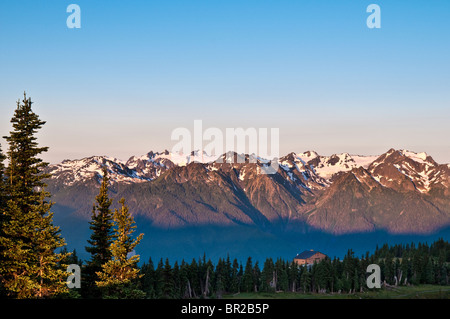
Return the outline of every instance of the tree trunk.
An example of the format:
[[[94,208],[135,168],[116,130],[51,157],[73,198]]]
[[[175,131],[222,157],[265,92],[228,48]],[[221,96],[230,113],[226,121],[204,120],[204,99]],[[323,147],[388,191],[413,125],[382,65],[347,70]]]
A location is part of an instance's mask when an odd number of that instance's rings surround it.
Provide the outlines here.
[[[189,298],[192,298],[192,292],[191,287],[189,279],[187,282],[187,286],[188,294]]]
[[[209,273],[210,271],[208,267],[207,271],[207,275],[206,278],[205,287],[203,293],[204,297],[206,297],[209,292],[209,287],[208,289],[209,283]]]

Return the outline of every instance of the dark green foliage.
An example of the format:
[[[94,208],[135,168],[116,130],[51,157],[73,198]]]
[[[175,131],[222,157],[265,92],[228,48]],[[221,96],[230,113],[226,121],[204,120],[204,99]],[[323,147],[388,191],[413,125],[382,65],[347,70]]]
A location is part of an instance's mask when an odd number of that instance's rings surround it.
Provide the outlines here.
[[[7,188],[6,190],[7,182],[5,176],[5,170],[4,161],[6,157],[3,153],[0,144],[0,234],[2,233],[2,229],[3,225],[6,220],[5,218],[6,212],[5,213],[6,208],[7,198]],[[2,258],[0,253],[0,260]],[[1,247],[0,250],[1,252]]]
[[[175,291],[175,284],[174,277],[171,265],[170,264],[168,259],[166,258],[164,266],[161,271],[161,278],[162,282],[161,293],[161,298],[168,299],[170,299],[174,297]]]
[[[4,174],[5,169],[4,165],[4,161],[7,157],[2,153],[1,146],[0,144],[0,235],[1,237],[3,225],[5,221],[5,213],[4,213],[6,206],[6,182]],[[4,297],[7,295],[7,291],[4,289],[2,280],[0,280],[0,298]],[[0,253],[0,264],[2,261],[2,254]],[[0,252],[3,250],[4,249],[0,247]]]
[[[156,298],[155,289],[156,275],[153,262],[151,258],[150,257],[148,263],[144,263],[141,268],[141,274],[144,275],[140,278],[142,290],[145,292],[147,298],[153,299]]]
[[[141,268],[141,275],[142,288],[147,294],[147,298],[220,298],[226,294],[235,294],[241,292],[265,292],[284,291],[308,293],[349,293],[360,292],[368,289],[366,285],[366,269],[369,264],[375,263],[380,265],[382,274],[382,281],[389,285],[420,284],[438,284],[449,285],[450,268],[449,264],[445,259],[450,248],[450,244],[441,239],[429,246],[422,244],[390,247],[386,245],[381,248],[377,248],[373,255],[367,254],[359,258],[355,257],[353,251],[349,250],[342,261],[338,258],[331,259],[327,258],[317,263],[307,266],[299,266],[293,262],[278,258],[275,263],[270,257],[266,259],[261,270],[258,261],[253,262],[252,257],[248,258],[244,267],[235,258],[232,264],[228,255],[226,259],[220,258],[215,267],[210,260],[206,261],[205,255],[202,259],[194,260],[189,264],[183,260],[179,267],[177,261],[172,267],[168,259],[161,260],[155,272],[151,260]]]
[[[53,215],[50,211],[52,204],[48,199],[50,195],[45,189],[46,185],[44,181],[50,175],[42,173],[48,164],[44,162],[38,155],[47,151],[48,147],[38,147],[36,134],[45,123],[33,112],[31,100],[24,95],[24,99],[17,102],[17,107],[11,120],[13,128],[9,136],[4,137],[8,143],[9,147],[7,154],[9,163],[5,171],[3,164],[4,156],[0,155],[0,197],[2,212],[0,235],[0,277],[2,284],[2,292],[13,298],[48,298],[67,292],[65,281],[67,275],[61,262],[68,254],[56,254],[55,250],[65,245],[64,239],[60,235],[60,229],[53,225]],[[6,182],[3,176],[4,172],[6,176]]]
[[[6,157],[3,153],[0,144],[0,228],[3,214],[3,210],[5,209],[6,203],[6,189],[5,170],[4,161]]]
[[[109,249],[112,258],[102,265],[102,271],[96,273],[99,279],[96,283],[97,287],[101,288],[103,298],[114,299],[136,299],[144,297],[145,293],[139,289],[138,280],[141,277],[139,268],[137,266],[140,256],[133,253],[135,248],[143,238],[143,233],[134,238],[134,234],[136,226],[133,218],[125,204],[125,200],[123,197],[119,202],[121,206],[120,210],[115,210],[113,215],[114,225],[114,241],[110,244]]]
[[[86,251],[90,253],[92,258],[88,265],[100,266],[111,259],[111,253],[109,247],[113,239],[113,213],[110,208],[112,201],[108,196],[109,179],[106,167],[103,170],[103,178],[99,193],[96,198],[96,204],[93,205],[92,214],[92,219],[90,223],[90,229],[93,231],[88,242],[91,246],[86,247]]]
[[[272,258],[267,258],[265,262],[264,263],[263,269],[261,273],[260,279],[261,285],[261,291],[267,292],[271,292],[275,291],[275,282],[274,277],[275,271],[274,264]]]
[[[114,238],[113,233],[113,212],[110,208],[112,201],[108,196],[108,191],[109,181],[107,169],[103,167],[103,177],[99,193],[96,197],[92,210],[92,216],[90,222],[92,233],[88,242],[91,245],[84,248],[91,254],[91,258],[87,263],[82,271],[84,284],[82,288],[82,293],[85,298],[101,298],[101,292],[97,287],[95,282],[99,280],[97,273],[102,270],[102,265],[107,263],[111,258],[111,252],[109,248]]]
[[[253,281],[253,268],[252,261],[251,257],[249,257],[246,264],[245,269],[242,280],[242,291],[245,292],[251,292],[253,289],[254,284]]]

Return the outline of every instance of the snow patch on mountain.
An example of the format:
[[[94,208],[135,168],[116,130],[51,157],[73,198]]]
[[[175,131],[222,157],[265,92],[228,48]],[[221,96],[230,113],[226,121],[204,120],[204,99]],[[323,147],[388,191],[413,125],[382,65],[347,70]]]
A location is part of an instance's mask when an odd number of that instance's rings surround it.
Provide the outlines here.
[[[65,185],[72,185],[77,182],[96,177],[100,177],[103,175],[102,171],[103,167],[106,167],[112,181],[128,183],[141,182],[145,181],[145,179],[138,175],[127,167],[125,163],[115,158],[104,156],[94,156],[78,160],[65,160],[59,164],[51,165],[49,167],[49,171],[52,175],[52,178],[63,179]]]
[[[419,163],[421,163],[425,164],[429,163],[427,160],[428,155],[425,152],[417,153],[407,150],[400,150],[400,153],[405,156]]]
[[[406,150],[396,150],[392,149],[380,156],[351,155],[348,153],[334,154],[330,156],[322,156],[313,150],[301,153],[291,153],[279,159],[280,171],[285,171],[284,178],[298,186],[306,187],[311,189],[327,187],[331,184],[336,174],[344,173],[361,167],[369,171],[371,178],[387,188],[394,178],[383,168],[390,165],[413,182],[417,190],[423,193],[430,191],[434,185],[442,185],[449,188],[448,171],[450,164],[439,165],[425,153],[417,153]],[[48,171],[59,183],[70,185],[95,178],[99,181],[102,176],[102,168],[107,167],[112,182],[131,183],[140,183],[154,180],[173,167],[178,166],[185,166],[191,163],[203,163],[207,171],[216,171],[221,169],[221,165],[216,162],[218,158],[224,163],[233,163],[237,160],[258,164],[255,171],[251,171],[252,167],[244,167],[240,170],[238,178],[241,182],[261,173],[261,165],[268,165],[271,161],[252,155],[237,154],[233,152],[228,152],[219,157],[198,151],[185,155],[165,151],[161,152],[150,152],[141,156],[132,156],[126,161],[122,161],[116,158],[105,156],[94,156],[76,160],[65,160],[58,164],[50,165]],[[361,179],[359,175],[355,178]]]
[[[334,154],[330,156],[320,156],[315,152],[307,151],[309,152],[298,154],[297,158],[301,159],[304,163],[311,165],[316,174],[323,178],[327,180],[331,179],[335,174],[342,172],[346,172],[358,167],[362,167],[367,168],[378,156],[371,156],[351,155],[348,153]]]

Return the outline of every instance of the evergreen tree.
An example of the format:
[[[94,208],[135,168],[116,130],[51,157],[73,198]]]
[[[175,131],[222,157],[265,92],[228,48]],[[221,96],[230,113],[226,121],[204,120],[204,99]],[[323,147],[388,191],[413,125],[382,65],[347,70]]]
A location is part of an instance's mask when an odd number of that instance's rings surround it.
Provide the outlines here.
[[[72,264],[76,264],[80,266],[81,268],[83,261],[78,257],[77,252],[75,248],[70,254],[65,246],[63,248],[60,252],[64,254],[69,256],[63,260],[63,263],[68,265]]]
[[[356,269],[354,273],[353,284],[353,291],[355,292],[359,290],[360,288],[360,277],[358,273],[358,269]]]
[[[330,271],[328,265],[329,265],[328,260],[323,260],[313,266],[315,270],[315,282],[317,285],[317,290],[319,291],[325,289],[325,290],[329,287],[330,277]]]
[[[213,287],[215,293],[218,298],[221,298],[225,288],[225,286],[224,282],[226,282],[227,273],[226,272],[226,266],[225,261],[220,258],[219,258],[215,271],[215,273]]]
[[[281,260],[280,259],[280,264],[281,266],[277,272],[278,272],[278,276],[279,280],[278,281],[279,285],[279,289],[283,291],[288,291],[289,289],[289,280],[287,268],[288,268],[285,262]]]
[[[211,260],[209,259],[208,258],[208,262],[204,263],[204,268],[203,277],[204,279],[203,284],[203,288],[202,292],[204,298],[210,295],[212,291],[211,290],[212,282],[214,282],[215,278],[214,266]]]
[[[254,266],[253,269],[253,286],[254,292],[258,292],[260,288],[261,276],[261,270],[260,270],[258,261],[256,261]]]
[[[240,292],[240,274],[243,272],[240,272],[239,264],[236,258],[233,261],[231,272],[230,288],[230,292],[232,293],[236,293]]]
[[[175,284],[173,274],[172,268],[169,262],[169,258],[166,258],[164,266],[162,270],[162,282],[163,280],[161,295],[162,293],[162,298],[166,299],[170,299],[174,297],[174,288]]]
[[[270,292],[274,291],[274,285],[276,284],[274,281],[274,264],[272,258],[267,258],[264,264],[263,269],[261,273],[261,290],[266,292]]]
[[[298,268],[298,264],[295,262],[293,261],[289,264],[288,271],[289,289],[290,291],[295,292],[297,288],[297,284]]]
[[[422,283],[429,284],[434,284],[434,275],[433,262],[432,258],[427,256],[425,263],[424,270],[422,274]]]
[[[139,259],[139,255],[134,255],[130,256],[143,237],[142,233],[134,240],[132,236],[136,227],[134,220],[125,204],[125,200],[123,197],[119,202],[121,206],[120,210],[115,210],[113,216],[113,220],[115,224],[114,235],[114,239],[109,248],[111,259],[102,265],[102,270],[96,273],[99,279],[96,283],[98,287],[102,287],[104,296],[110,298],[131,298],[135,299],[145,294],[137,288],[137,279],[140,278],[138,265]]]
[[[308,270],[307,266],[303,266],[302,268],[301,283],[303,290],[304,293],[310,292],[311,284],[311,274]]]
[[[155,271],[155,279],[154,286],[155,296],[157,299],[162,298],[163,294],[163,290],[164,282],[165,278],[163,277],[164,265],[164,264],[162,257],[159,261]]]
[[[191,286],[189,280],[189,266],[183,259],[180,266],[180,297],[183,298],[192,298],[192,291]]]
[[[150,256],[148,263],[144,263],[141,268],[141,272],[143,275],[141,278],[141,282],[142,290],[146,293],[146,297],[151,299],[156,298],[155,289],[155,280],[156,282],[154,265],[152,260]]]
[[[9,136],[4,137],[10,146],[7,154],[9,162],[6,172],[6,184],[2,183],[3,193],[2,199],[3,203],[0,236],[0,277],[3,287],[10,297],[23,298],[46,298],[67,292],[66,280],[68,275],[60,263],[67,255],[56,253],[56,249],[63,247],[66,241],[61,237],[59,228],[53,225],[53,215],[50,211],[52,203],[48,201],[49,193],[45,191],[46,184],[43,180],[51,176],[42,172],[49,165],[40,158],[40,154],[47,151],[49,147],[38,147],[36,133],[45,124],[33,110],[31,100],[24,95],[24,100],[17,102],[17,107],[11,121],[13,128]],[[3,163],[0,170],[3,171]],[[3,183],[3,175],[0,179]],[[4,159],[3,155],[0,161]]]
[[[78,256],[75,248],[70,254],[68,251],[66,246],[61,249],[61,253],[66,256],[60,263],[60,268],[66,267],[67,269],[67,265],[77,265],[81,267],[83,262]],[[80,289],[69,289],[68,293],[61,296],[63,298],[72,299],[76,299],[81,298],[80,291]]]
[[[232,265],[231,260],[229,254],[227,254],[227,257],[224,265],[223,278],[224,289],[226,292],[230,292],[231,288],[232,276]]]
[[[195,298],[199,295],[201,294],[201,285],[200,281],[199,272],[200,267],[195,258],[193,258],[191,264],[189,265],[188,278],[188,284],[190,288],[191,294],[192,297]]]
[[[4,173],[5,170],[4,161],[6,157],[3,153],[1,147],[1,143],[0,146],[0,228],[2,224],[3,214],[3,212],[5,208],[6,204],[6,183]]]
[[[402,278],[401,282],[398,283],[400,284],[407,283],[411,275],[410,273],[411,263],[409,258],[403,257],[402,259],[400,269],[401,267]]]
[[[242,264],[240,262],[239,267],[239,271],[237,273],[238,290],[239,294],[242,290],[242,284],[243,280],[242,280],[244,272]]]
[[[90,227],[92,233],[88,242],[90,246],[85,247],[86,251],[91,254],[91,258],[82,271],[83,277],[82,293],[85,298],[101,298],[101,293],[95,282],[99,280],[97,273],[102,271],[102,265],[106,264],[112,257],[110,246],[114,238],[113,227],[113,213],[110,208],[112,201],[108,196],[108,189],[109,179],[107,170],[105,167],[102,169],[103,177],[99,193],[96,197],[94,205],[93,206]]]
[[[253,289],[253,284],[254,286],[253,279],[253,271],[252,258],[250,257],[248,257],[247,261],[243,275],[242,282],[242,290],[246,292],[251,292]]]
[[[172,275],[174,284],[173,298],[177,299],[181,298],[182,294],[181,279],[181,273],[180,268],[178,264],[178,261],[175,261],[172,271]]]
[[[394,264],[392,256],[389,252],[386,256],[385,263],[385,269],[384,271],[385,275],[385,279],[388,284],[393,284],[394,279],[393,279],[395,274],[394,269]]]
[[[2,236],[2,232],[4,221],[5,212],[7,195],[6,197],[6,183],[4,175],[4,171],[5,169],[4,165],[4,161],[6,158],[1,149],[1,144],[0,147],[0,237]],[[3,286],[3,283],[1,279],[1,272],[0,275],[0,297],[6,296],[7,292],[5,290]],[[4,248],[0,247],[0,265],[2,262],[3,258],[2,253],[3,249]]]

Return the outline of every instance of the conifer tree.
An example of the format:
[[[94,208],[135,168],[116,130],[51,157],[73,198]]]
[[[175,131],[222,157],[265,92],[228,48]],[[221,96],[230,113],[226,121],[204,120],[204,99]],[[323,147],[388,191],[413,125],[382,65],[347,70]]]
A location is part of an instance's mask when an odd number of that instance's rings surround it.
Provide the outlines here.
[[[227,275],[226,274],[225,261],[220,258],[219,258],[215,271],[214,282],[213,287],[215,294],[216,292],[217,297],[221,298],[223,293],[224,287],[224,282]]]
[[[1,149],[1,144],[0,147],[0,237],[2,237],[2,232],[4,221],[6,202],[6,184],[4,174],[5,167],[4,166],[4,161],[6,157],[3,153]],[[3,283],[1,279],[1,272],[0,274],[0,297],[1,297],[5,296],[7,292],[5,290],[3,286]],[[0,247],[0,263],[1,265],[3,259],[3,255],[2,253],[3,249],[4,248]]]
[[[192,290],[189,279],[189,264],[184,261],[184,259],[183,259],[180,266],[180,280],[181,294],[181,298],[192,298]]]
[[[242,290],[246,292],[251,292],[253,288],[254,283],[253,282],[253,269],[252,258],[250,257],[248,257],[242,279]]]
[[[2,224],[0,236],[0,275],[1,281],[9,296],[19,298],[44,298],[53,296],[67,291],[66,280],[68,275],[61,267],[60,262],[68,255],[55,253],[55,250],[66,245],[60,234],[59,228],[53,225],[52,221],[53,215],[50,211],[52,204],[46,199],[51,195],[43,189],[47,186],[43,180],[51,176],[42,172],[49,165],[37,156],[47,151],[49,147],[38,147],[36,133],[45,124],[33,110],[31,100],[24,95],[24,100],[17,102],[17,107],[11,121],[13,128],[9,136],[4,137],[10,146],[7,153],[9,162],[6,171],[6,181],[5,190],[6,202],[2,214]]]
[[[144,297],[145,293],[137,288],[137,279],[141,278],[137,264],[139,261],[139,255],[131,255],[142,238],[144,234],[140,234],[135,240],[132,236],[136,227],[134,220],[130,213],[128,208],[125,204],[125,200],[123,197],[119,202],[121,206],[120,210],[114,210],[113,219],[115,225],[114,234],[114,239],[109,248],[111,259],[102,265],[102,270],[96,273],[100,281],[96,281],[97,286],[103,288],[104,296],[111,298],[133,298]]]
[[[193,258],[191,264],[189,265],[188,274],[189,285],[192,292],[192,297],[197,297],[197,294],[200,294],[201,288],[200,282],[201,280],[199,277],[200,270],[200,266],[195,259],[196,258]]]
[[[303,266],[302,269],[301,282],[303,290],[306,293],[310,291],[311,283],[311,274],[308,270],[307,266]]]
[[[162,277],[163,281],[161,295],[162,293],[162,298],[166,299],[170,299],[173,298],[174,289],[174,285],[175,285],[171,266],[167,257],[165,260],[164,266],[162,270]]]
[[[3,212],[3,211],[6,205],[6,183],[4,175],[5,168],[4,163],[4,159],[5,161],[6,157],[3,153],[0,144],[0,228],[2,224]]]
[[[256,261],[254,266],[253,269],[253,288],[255,292],[258,292],[260,287],[260,283],[261,271],[259,267],[259,263],[260,262]]]
[[[5,213],[4,213],[6,206],[7,195],[6,194],[6,184],[4,171],[5,171],[4,161],[6,157],[3,153],[0,144],[0,236],[2,232],[2,230],[1,232],[3,226]],[[0,253],[0,260],[2,258]],[[0,247],[0,251],[1,253],[1,249]]]
[[[181,273],[180,268],[177,261],[176,260],[172,270],[174,286],[174,290],[173,297],[176,299],[180,298],[182,296],[181,285]]]
[[[275,282],[274,277],[274,273],[275,269],[274,268],[274,264],[272,258],[267,258],[264,264],[263,269],[261,273],[261,290],[267,292],[271,292],[275,290],[274,288]]]
[[[148,263],[144,263],[142,267],[141,268],[141,272],[143,275],[141,278],[141,284],[142,290],[146,293],[146,297],[152,299],[156,298],[155,291],[155,271],[153,262],[150,256]]]
[[[82,272],[83,278],[82,293],[84,298],[101,298],[101,293],[96,284],[99,279],[97,273],[102,270],[102,265],[106,264],[111,258],[110,246],[114,238],[113,229],[113,212],[110,208],[112,201],[108,195],[109,178],[107,169],[104,167],[102,170],[103,177],[99,192],[95,199],[96,203],[93,204],[90,226],[92,233],[88,242],[90,246],[85,247],[86,251],[91,254],[91,258],[85,266]]]
[[[232,273],[232,265],[229,254],[227,254],[227,257],[225,263],[224,275],[223,279],[224,289],[225,291],[229,292],[231,287]]]
[[[163,274],[164,272],[164,265],[163,258],[160,258],[160,259],[155,270],[155,279],[154,286],[155,296],[157,299],[162,298],[163,294],[164,278]]]

